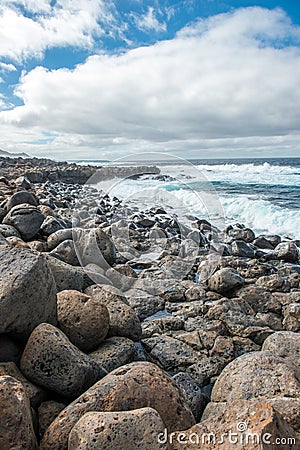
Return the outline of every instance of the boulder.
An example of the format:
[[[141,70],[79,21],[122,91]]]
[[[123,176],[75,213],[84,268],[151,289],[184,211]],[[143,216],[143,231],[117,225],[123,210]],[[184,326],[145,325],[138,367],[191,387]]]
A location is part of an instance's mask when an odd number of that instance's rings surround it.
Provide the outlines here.
[[[40,323],[45,322],[56,324],[57,320],[56,311],[56,288],[53,276],[49,266],[46,260],[43,256],[28,250],[20,250],[15,248],[8,251],[0,251],[0,333],[9,333],[13,337],[24,339],[28,337],[33,329]]]
[[[47,239],[47,244],[50,251],[66,240],[68,240],[72,239],[72,235],[73,231],[70,227],[65,229],[60,229],[57,231],[49,235]]]
[[[115,336],[126,337],[134,341],[139,340],[142,332],[139,318],[135,312],[127,303],[127,299],[116,289],[112,287],[99,285],[97,286],[92,286],[86,289],[85,293],[90,296],[97,299],[105,304],[109,313],[109,320],[110,326],[108,336]]]
[[[300,330],[300,303],[296,302],[298,303],[291,303],[285,308],[284,309],[284,316],[283,325],[286,330],[295,332],[299,332]]]
[[[300,334],[295,332],[287,331],[279,331],[267,337],[263,344],[262,349],[264,351],[268,351],[281,357],[292,363],[296,366],[300,367]]]
[[[251,242],[255,239],[255,235],[253,231],[251,229],[247,228],[241,228],[237,227],[233,228],[229,229],[228,234],[230,237],[236,240],[240,240],[245,242],[247,243]]]
[[[178,372],[173,378],[176,382],[180,389],[184,395],[192,411],[197,424],[200,420],[204,410],[209,400],[207,396],[202,392],[200,387],[187,373],[183,372]]]
[[[151,407],[157,411],[169,431],[187,429],[195,423],[193,415],[183,395],[174,381],[163,371],[153,364],[145,362],[135,362],[116,369],[93,386],[80,397],[64,409],[52,423],[46,432],[40,446],[41,450],[67,449],[69,435],[72,429],[79,419],[89,412],[94,411],[104,411],[108,412],[117,411],[127,411],[147,407]]]
[[[65,290],[57,293],[57,306],[58,324],[60,328],[68,337],[72,343],[84,352],[89,352],[95,349],[105,338],[109,329],[109,313],[107,307],[96,298],[92,298],[82,293],[75,290]]]
[[[32,383],[24,377],[24,376],[20,371],[14,362],[0,363],[0,376],[8,375],[12,377],[21,382],[24,388],[28,398],[32,407],[35,408],[46,398],[46,392],[40,387]]]
[[[81,267],[71,266],[71,265],[59,260],[53,256],[49,255],[46,255],[46,258],[53,275],[58,292],[65,290],[73,290],[82,291],[84,287],[84,272]]]
[[[2,236],[6,238],[13,237],[21,238],[21,236],[20,234],[13,226],[9,225],[0,224],[0,232]]]
[[[277,245],[274,251],[275,255],[280,259],[290,263],[294,263],[298,261],[299,259],[299,250],[295,243],[293,242],[284,242]]]
[[[282,396],[300,398],[300,375],[295,366],[279,356],[268,352],[262,351],[245,354],[236,359],[226,366],[217,380],[212,391],[212,401],[217,402],[231,402],[242,399],[259,398],[270,398]]]
[[[153,295],[146,292],[140,289],[133,288],[125,292],[126,297],[131,308],[135,311],[138,316],[140,320],[144,320],[145,318],[149,317],[159,311],[164,309],[165,301],[163,298],[158,295]]]
[[[242,240],[236,240],[230,245],[232,255],[242,257],[250,258],[254,258],[255,254],[254,250],[252,247]]]
[[[35,195],[25,190],[26,191],[21,191],[17,192],[10,197],[7,202],[6,207],[7,211],[9,211],[14,207],[21,204],[26,204],[34,206],[38,206],[38,201]]]
[[[80,264],[78,260],[74,244],[72,240],[65,240],[52,250],[49,254],[50,255],[64,262],[73,266],[79,266]]]
[[[224,268],[217,271],[209,278],[208,282],[208,286],[210,290],[215,291],[222,294],[232,290],[243,285],[244,283],[244,279],[237,270],[227,267],[229,268]]]
[[[62,403],[55,401],[52,400],[48,401],[42,402],[38,409],[38,416],[39,432],[39,436],[41,440],[46,430],[54,420],[59,414],[66,406],[64,403]]]
[[[24,350],[21,360],[21,370],[29,380],[66,397],[75,397],[79,395],[107,373],[95,360],[82,352],[69,341],[62,331],[49,324],[40,324],[31,334]]]
[[[48,236],[58,231],[59,230],[64,229],[68,227],[68,224],[63,220],[57,217],[52,217],[54,216],[48,215],[43,221],[41,225],[41,232],[44,236]]]
[[[30,404],[29,400],[26,395],[23,385],[17,380],[10,376],[0,376],[0,395],[1,399],[0,418],[0,448],[4,450],[14,449],[23,450],[37,450],[37,443],[33,427]]]
[[[39,231],[41,225],[44,219],[43,215],[36,206],[34,206],[27,204],[19,204],[21,205],[14,206],[8,213],[3,220],[3,224],[10,225],[17,229],[17,230],[25,241],[32,239]]]
[[[82,266],[85,266],[89,264],[95,264],[103,268],[107,269],[116,262],[116,250],[113,243],[105,232],[99,228],[89,229],[91,230],[79,229],[74,230],[73,237],[79,259]]]
[[[250,400],[242,400],[236,401],[226,407],[224,411],[203,421],[187,430],[185,432],[161,435],[160,442],[169,442],[174,450],[197,450],[202,447],[208,450],[231,450],[235,449],[240,450],[268,450],[273,448],[276,441],[275,449],[284,450],[297,448],[300,444],[299,437],[283,418],[270,404],[256,399]]]
[[[158,443],[157,435],[164,432],[165,426],[159,414],[152,408],[147,407],[133,410],[134,411],[106,412],[91,412],[84,415],[76,424],[71,431],[68,442],[68,450],[125,450],[129,449],[142,450],[169,450],[169,445]]]
[[[90,353],[90,356],[94,358],[107,372],[110,372],[117,368],[130,362],[133,360],[135,354],[136,348],[133,341],[125,337],[121,337],[115,336],[116,337],[111,337],[105,340],[94,352]]]

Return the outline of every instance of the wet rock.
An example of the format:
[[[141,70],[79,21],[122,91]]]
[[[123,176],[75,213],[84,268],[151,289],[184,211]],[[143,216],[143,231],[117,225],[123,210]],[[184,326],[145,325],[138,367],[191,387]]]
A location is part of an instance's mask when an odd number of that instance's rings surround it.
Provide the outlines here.
[[[208,280],[208,285],[211,290],[220,293],[225,293],[238,287],[244,285],[244,279],[239,272],[234,269],[230,268],[223,268],[214,273]]]
[[[298,261],[299,259],[299,250],[295,243],[293,242],[284,242],[277,245],[274,251],[276,256],[280,259],[281,259],[287,262],[294,263]]]
[[[240,240],[245,242],[248,243],[252,242],[255,238],[255,234],[254,233],[251,229],[247,228],[243,228],[235,227],[237,228],[233,228],[229,229],[228,234],[230,237],[236,240]]]
[[[34,194],[27,191],[19,191],[12,195],[9,199],[6,205],[7,212],[8,211],[9,211],[14,207],[18,205],[25,204],[31,205],[34,206],[38,206],[38,201],[35,195]]]
[[[0,420],[1,433],[0,434],[0,449],[37,450],[37,444],[33,426],[29,400],[26,395],[25,390],[22,384],[14,378],[10,376],[0,376],[0,395],[1,399]]]
[[[11,337],[22,338],[27,338],[35,326],[43,322],[47,322],[56,324],[56,289],[53,276],[48,264],[44,257],[28,250],[13,249],[9,251],[0,251],[0,333],[10,333]]]
[[[38,409],[39,436],[41,440],[46,430],[54,420],[59,414],[66,406],[64,403],[62,403],[51,400],[51,401],[42,402]]]
[[[12,362],[0,363],[0,376],[8,375],[12,377],[21,382],[30,401],[31,407],[35,408],[45,399],[47,394],[43,389],[27,380],[17,367],[15,363]]]
[[[39,231],[41,225],[44,219],[44,217],[38,209],[37,207],[26,204],[22,204],[13,207],[5,217],[3,220],[3,224],[10,225],[17,229],[17,230],[25,241],[32,239]]]
[[[69,341],[62,331],[49,324],[40,324],[32,333],[27,343],[21,359],[21,370],[29,380],[66,397],[75,397],[79,395],[87,389],[94,383],[107,374],[96,361],[83,353]]]
[[[67,336],[74,345],[84,352],[89,352],[95,349],[105,338],[109,329],[109,313],[105,305],[95,298],[92,298],[84,294],[74,290],[66,290],[57,293],[57,308],[58,324],[60,328]]]
[[[144,362],[135,362],[115,370],[97,383],[80,397],[64,409],[57,418],[50,426],[46,432],[40,446],[41,450],[67,449],[67,442],[69,433],[78,420],[87,413],[93,411],[127,411],[145,407],[151,407],[157,411],[169,431],[186,429],[195,423],[193,415],[182,394],[173,380],[164,372],[153,364]]]
[[[212,391],[212,401],[217,402],[232,402],[239,399],[262,398],[269,398],[285,396],[298,398],[300,395],[300,376],[295,367],[282,358],[269,352],[253,352],[255,353],[245,354],[236,359],[226,366],[217,380]]]
[[[183,393],[192,411],[196,421],[198,423],[200,420],[204,410],[209,400],[207,396],[203,393],[198,385],[187,373],[183,372],[178,372],[173,378],[176,382],[180,389]]]
[[[231,245],[230,247],[232,255],[242,257],[250,258],[254,258],[255,254],[254,250],[252,247],[242,240],[235,240]]]
[[[132,448],[139,450],[168,450],[168,445],[159,443],[156,437],[164,432],[165,425],[157,412],[152,408],[141,408],[133,411],[117,412],[91,412],[84,415],[76,424],[73,428],[70,434],[68,444],[68,450],[105,450],[111,450],[115,449],[124,450]],[[101,433],[98,432],[101,428]]]
[[[279,331],[269,336],[264,342],[262,349],[264,351],[268,351],[280,356],[281,357],[292,363],[296,366],[300,367],[300,334],[295,332],[287,331]]]
[[[119,337],[115,336],[107,339],[93,352],[88,354],[93,358],[108,372],[110,372],[121,366],[131,362],[134,357],[136,348],[133,341],[127,338],[123,337]]]

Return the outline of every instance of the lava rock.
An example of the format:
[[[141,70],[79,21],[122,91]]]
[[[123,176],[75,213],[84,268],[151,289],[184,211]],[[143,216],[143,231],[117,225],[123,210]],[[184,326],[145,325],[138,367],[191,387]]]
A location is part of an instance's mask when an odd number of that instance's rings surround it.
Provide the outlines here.
[[[294,263],[298,261],[299,259],[299,250],[295,243],[293,242],[284,242],[279,244],[278,244],[274,251],[275,255],[280,259],[281,259],[287,262]]]
[[[26,204],[19,204],[21,205],[14,206],[8,213],[3,220],[3,224],[10,225],[17,229],[17,230],[25,241],[32,239],[39,231],[44,218],[43,214],[39,210],[37,207]]]
[[[215,291],[222,294],[232,290],[243,285],[244,283],[244,279],[238,271],[230,267],[226,267],[217,271],[209,278],[208,282],[208,286],[210,290]]]
[[[101,342],[105,339],[109,329],[109,313],[107,307],[96,298],[92,298],[80,292],[73,290],[67,290],[57,293],[57,306],[58,324],[60,328],[68,337],[72,343],[84,352],[89,352],[98,347]]]
[[[106,372],[95,360],[82,352],[70,342],[63,332],[51,325],[47,324],[40,324],[32,333],[25,347],[21,360],[21,370],[29,380],[55,392],[66,397],[75,397],[79,395],[87,389],[98,380],[105,376]]]
[[[29,250],[12,249],[8,251],[0,251],[0,333],[10,333],[11,337],[22,338],[27,338],[35,327],[42,322],[48,322],[54,324],[57,322],[56,309],[56,288],[53,276],[49,266],[45,258]]]
[[[96,350],[89,354],[92,357],[108,372],[110,372],[121,366],[133,361],[136,350],[136,348],[133,341],[125,337],[121,337],[115,336],[116,337],[111,337],[105,340]]]

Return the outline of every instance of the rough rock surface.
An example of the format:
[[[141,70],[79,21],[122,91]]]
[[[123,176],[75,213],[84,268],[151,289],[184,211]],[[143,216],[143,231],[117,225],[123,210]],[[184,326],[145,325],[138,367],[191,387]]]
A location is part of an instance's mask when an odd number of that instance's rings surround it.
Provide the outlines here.
[[[33,329],[40,323],[45,322],[56,324],[57,319],[56,312],[56,288],[53,276],[48,264],[43,256],[28,250],[23,250],[13,249],[9,251],[0,251],[0,333],[10,333],[13,337],[24,338],[28,337]]]
[[[212,275],[208,281],[208,285],[211,290],[223,294],[244,284],[244,280],[240,273],[234,269],[230,268],[224,268],[219,270]]]
[[[119,367],[126,364],[131,362],[134,357],[136,348],[133,341],[125,337],[121,337],[115,336],[107,339],[94,351],[89,355],[92,357],[108,372],[110,372]]]
[[[37,444],[33,426],[29,399],[27,397],[23,385],[13,377],[9,376],[0,376],[0,396],[1,400],[0,417],[0,448],[4,450],[14,449],[23,450],[33,450],[37,449]]]
[[[269,352],[253,352],[239,357],[226,366],[217,380],[214,386],[211,399],[215,402],[232,402],[239,399],[262,398],[270,398],[284,396],[298,398],[300,397],[300,373],[295,366],[279,356],[273,354]]]
[[[300,334],[298,333],[286,331],[279,331],[269,336],[264,342],[262,348],[263,351],[268,351],[281,357],[292,363],[300,368]]]
[[[101,342],[105,339],[109,329],[109,314],[106,306],[98,300],[90,297],[80,292],[73,290],[65,290],[57,294],[57,306],[58,324],[60,328],[68,337],[72,343],[84,352],[89,352],[98,347]]]
[[[193,415],[181,392],[174,381],[164,372],[152,363],[136,362],[124,366],[110,373],[67,407],[63,411],[51,425],[46,432],[40,446],[41,450],[67,449],[67,442],[69,433],[78,420],[87,412],[96,411],[126,411],[146,407],[151,407],[157,411],[169,431],[187,429],[195,423]]]
[[[41,324],[32,332],[24,350],[21,360],[21,370],[29,380],[51,390],[65,397],[75,397],[79,395],[87,389],[98,380],[105,376],[106,372],[95,360],[82,352],[70,342],[63,332],[51,325],[47,324]]]
[[[32,239],[39,231],[41,225],[44,219],[44,217],[37,207],[30,205],[26,204],[22,204],[13,207],[5,217],[2,223],[13,226],[20,234],[25,241]]]
[[[274,447],[274,443],[278,442],[275,447],[280,450],[292,450],[298,448],[300,443],[299,438],[294,431],[286,422],[278,412],[269,404],[258,400],[254,399],[249,401],[245,400],[236,401],[228,406],[222,413],[203,421],[187,430],[183,433],[176,433],[172,436],[168,435],[168,441],[172,440],[172,448],[175,450],[197,450],[202,447],[209,450],[231,450],[235,449],[242,450],[250,449],[257,450],[269,450]],[[287,438],[294,439],[287,444]]]
[[[131,411],[119,412],[91,412],[84,415],[76,424],[73,428],[69,436],[68,445],[68,450],[125,450],[129,449],[142,450],[168,450],[168,446],[158,442],[158,434],[163,433],[165,426],[158,413],[152,408],[142,408]]]

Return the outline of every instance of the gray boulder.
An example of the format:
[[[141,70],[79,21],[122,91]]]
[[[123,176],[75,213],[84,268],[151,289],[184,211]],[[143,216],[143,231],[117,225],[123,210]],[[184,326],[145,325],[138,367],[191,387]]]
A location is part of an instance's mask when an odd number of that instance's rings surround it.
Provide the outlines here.
[[[208,280],[208,286],[210,290],[215,291],[222,294],[241,286],[244,284],[244,279],[236,269],[230,268],[223,268],[214,273]]]
[[[54,324],[57,322],[56,307],[56,288],[54,279],[49,266],[46,260],[43,256],[28,250],[20,250],[15,248],[8,251],[4,250],[0,251],[0,333],[10,333],[11,336],[19,338],[27,338],[35,327],[42,322],[48,322]]]
[[[14,206],[8,213],[3,220],[3,224],[11,225],[18,230],[24,240],[27,241],[33,238],[39,231],[44,218],[43,214],[39,210],[36,206],[34,206],[27,204],[19,204],[21,205]]]
[[[66,397],[76,397],[82,393],[107,373],[95,360],[82,352],[70,342],[63,332],[51,325],[45,323],[40,325],[32,332],[24,350],[21,360],[21,370],[29,380]]]

